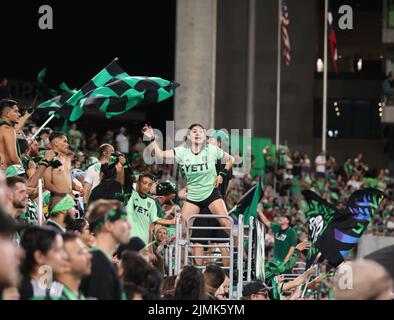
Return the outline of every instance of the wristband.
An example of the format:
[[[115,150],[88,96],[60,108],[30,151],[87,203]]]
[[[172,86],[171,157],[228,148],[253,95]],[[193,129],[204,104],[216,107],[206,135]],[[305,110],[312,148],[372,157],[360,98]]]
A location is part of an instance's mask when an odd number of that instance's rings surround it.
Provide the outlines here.
[[[149,141],[151,142],[155,141],[155,137],[154,137]]]
[[[41,165],[46,167],[47,169],[49,166],[49,162],[46,160],[41,160],[39,163],[40,167]]]
[[[228,170],[226,169],[222,169],[224,170],[220,171],[219,175],[223,176],[221,177],[226,177],[228,174]]]

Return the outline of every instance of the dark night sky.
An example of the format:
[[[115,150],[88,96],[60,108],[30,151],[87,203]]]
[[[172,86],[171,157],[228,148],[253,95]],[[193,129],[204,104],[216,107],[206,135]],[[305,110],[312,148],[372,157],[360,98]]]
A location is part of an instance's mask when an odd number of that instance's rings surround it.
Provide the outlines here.
[[[81,86],[114,58],[119,57],[121,67],[131,75],[157,76],[170,80],[174,80],[175,22],[176,0],[159,1],[155,0],[133,1],[123,1],[115,0],[103,2],[94,1],[31,1],[1,1],[0,9],[1,25],[0,74],[12,79],[34,80],[39,70],[48,66],[48,81],[52,88],[64,81],[72,88]],[[46,3],[52,6],[54,15],[54,30],[41,30],[38,26],[39,17],[38,8]],[[159,106],[146,111],[150,114],[154,113],[157,118],[171,118],[173,113],[172,108],[173,103],[172,99]]]

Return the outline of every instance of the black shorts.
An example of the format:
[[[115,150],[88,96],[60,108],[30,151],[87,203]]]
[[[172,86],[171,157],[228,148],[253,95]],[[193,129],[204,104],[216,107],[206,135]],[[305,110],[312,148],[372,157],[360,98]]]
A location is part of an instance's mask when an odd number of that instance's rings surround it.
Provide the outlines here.
[[[211,238],[213,243],[225,243],[230,241],[230,239],[226,241],[227,240],[213,240],[216,238],[230,238],[223,229],[215,229],[211,230],[207,229],[193,229],[191,237],[194,238]],[[217,219],[209,218],[195,218],[193,225],[195,227],[221,227]],[[208,240],[191,240],[192,243],[198,243],[204,245],[208,244]],[[210,212],[208,209],[200,214],[209,214]]]
[[[222,199],[221,193],[220,192],[218,188],[214,188],[210,196],[209,196],[205,199],[202,201],[194,201],[187,199],[186,200],[186,201],[199,207],[201,211],[202,208],[208,208],[209,205],[214,201],[218,199]]]

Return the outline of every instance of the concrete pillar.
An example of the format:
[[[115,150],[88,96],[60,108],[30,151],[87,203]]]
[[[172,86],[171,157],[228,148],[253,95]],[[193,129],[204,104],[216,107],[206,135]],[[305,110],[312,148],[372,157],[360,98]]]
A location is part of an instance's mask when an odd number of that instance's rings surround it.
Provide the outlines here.
[[[201,123],[207,128],[213,128],[215,123],[215,84],[216,72],[215,68],[216,62],[216,31],[217,9],[217,0],[177,0],[177,7],[176,30],[176,49],[175,80],[181,84],[181,87],[176,91],[174,117],[176,130],[189,127],[193,123]]]

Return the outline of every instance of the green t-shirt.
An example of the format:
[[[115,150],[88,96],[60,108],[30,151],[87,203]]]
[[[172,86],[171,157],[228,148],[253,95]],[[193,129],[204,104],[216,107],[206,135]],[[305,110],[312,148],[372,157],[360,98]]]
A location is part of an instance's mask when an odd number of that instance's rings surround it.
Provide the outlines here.
[[[286,257],[291,246],[296,246],[297,244],[296,232],[290,227],[285,230],[282,230],[280,225],[271,223],[272,230],[275,237],[274,248],[274,260],[279,262],[283,262]]]
[[[293,177],[291,181],[292,183],[290,189],[293,195],[300,195],[301,193],[300,179],[296,178],[298,177]]]
[[[130,237],[138,237],[142,239],[148,245],[149,239],[150,225],[156,222],[159,218],[157,215],[157,207],[155,202],[152,198],[148,197],[142,198],[139,193],[133,190],[130,198],[127,204],[126,209],[129,221],[131,225],[131,230]]]
[[[165,213],[162,209],[160,202],[158,199],[153,200],[155,201],[157,208],[157,215],[159,218],[163,218],[165,214]]]
[[[224,154],[222,149],[219,148],[208,143],[198,154],[194,154],[190,148],[183,146],[176,147],[174,150],[176,159],[180,167],[181,174],[187,178],[187,199],[189,200],[198,202],[206,199],[210,196],[214,189],[214,182],[217,176],[216,167],[216,161],[222,159]]]

